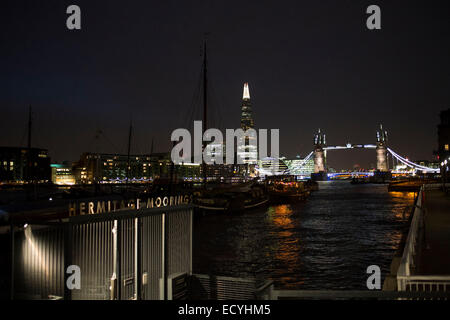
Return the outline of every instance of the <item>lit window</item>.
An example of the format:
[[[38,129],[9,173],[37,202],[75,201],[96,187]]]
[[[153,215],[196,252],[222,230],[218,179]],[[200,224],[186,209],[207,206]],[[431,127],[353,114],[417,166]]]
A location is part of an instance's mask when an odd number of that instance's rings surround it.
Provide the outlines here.
[[[444,147],[446,151],[449,151],[449,145],[447,144],[446,143]]]

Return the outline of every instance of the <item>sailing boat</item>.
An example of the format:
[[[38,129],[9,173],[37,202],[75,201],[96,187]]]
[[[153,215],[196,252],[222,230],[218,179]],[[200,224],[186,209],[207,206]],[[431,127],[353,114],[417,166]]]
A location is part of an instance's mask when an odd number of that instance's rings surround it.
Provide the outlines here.
[[[203,160],[202,164],[203,186],[202,190],[194,191],[194,198],[193,202],[197,210],[203,213],[216,212],[220,212],[233,213],[262,206],[268,203],[269,198],[265,187],[256,183],[256,181],[251,181],[238,185],[211,185],[208,189],[207,176],[207,165]],[[203,100],[203,125],[202,132],[207,130],[208,94],[207,42],[205,38],[203,49]],[[203,144],[203,151],[206,147],[206,144]]]

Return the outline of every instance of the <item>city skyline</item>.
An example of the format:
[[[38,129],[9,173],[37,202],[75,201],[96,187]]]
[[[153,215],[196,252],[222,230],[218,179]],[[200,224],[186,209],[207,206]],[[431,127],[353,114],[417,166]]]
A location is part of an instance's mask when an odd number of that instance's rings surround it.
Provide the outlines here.
[[[325,0],[317,1],[279,0],[167,0],[163,1],[5,0],[0,11],[0,207],[0,297],[17,312],[20,301],[64,300],[65,312],[71,301],[110,301],[107,308],[125,301],[161,308],[157,313],[178,318],[268,318],[299,311],[299,303],[312,306],[316,313],[322,310],[316,303],[342,301],[399,304],[403,314],[417,308],[404,301],[449,300],[450,291],[450,1],[444,0],[429,2],[414,0]]]
[[[221,110],[223,124],[230,128],[239,128],[242,85],[246,81],[251,85],[254,120],[259,128],[280,128],[280,154],[292,158],[298,154],[304,157],[313,149],[313,134],[320,128],[326,133],[329,144],[371,143],[376,141],[375,131],[381,122],[389,132],[391,145],[401,154],[412,159],[431,159],[436,143],[439,112],[450,107],[450,94],[445,89],[450,84],[448,54],[448,21],[444,19],[445,2],[438,2],[430,9],[416,3],[400,4],[379,3],[383,11],[383,29],[371,32],[365,28],[365,2],[351,7],[330,1],[319,4],[298,4],[286,2],[281,5],[266,5],[240,4],[237,12],[232,5],[198,4],[194,7],[177,3],[159,4],[146,11],[146,3],[139,2],[128,8],[131,21],[115,2],[103,13],[100,5],[79,1],[83,16],[83,27],[78,33],[65,30],[65,3],[54,2],[52,6],[20,1],[6,4],[10,16],[2,19],[8,46],[0,55],[5,71],[0,78],[0,84],[7,89],[0,97],[3,112],[0,144],[6,146],[25,145],[25,137],[28,105],[32,105],[34,112],[33,146],[48,148],[53,161],[77,160],[80,154],[95,147],[97,130],[102,130],[105,136],[100,152],[125,153],[129,122],[132,117],[134,130],[133,153],[148,153],[154,140],[155,151],[170,151],[170,131],[183,126],[183,119],[189,110],[201,66],[200,56],[203,33],[208,30],[209,70],[214,91],[211,108]],[[357,163],[364,168],[375,162],[372,151],[335,152],[329,158],[329,165],[338,168],[348,168]],[[161,22],[162,12],[172,18],[170,23]],[[114,21],[120,17],[128,23],[117,25]],[[273,15],[273,21],[267,25],[265,18]],[[290,13],[281,8],[288,6],[293,8]],[[415,22],[405,25],[406,17]]]

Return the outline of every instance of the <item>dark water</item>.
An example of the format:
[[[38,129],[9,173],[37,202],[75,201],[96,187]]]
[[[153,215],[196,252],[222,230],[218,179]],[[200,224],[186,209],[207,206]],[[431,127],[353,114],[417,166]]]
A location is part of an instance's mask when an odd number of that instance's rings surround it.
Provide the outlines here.
[[[239,215],[212,215],[199,218],[194,222],[194,272],[237,277],[256,277],[260,279],[273,279],[277,287],[297,289],[366,289],[367,267],[374,264],[381,267],[383,278],[388,272],[392,258],[399,244],[402,232],[405,228],[414,199],[414,193],[387,192],[387,185],[351,185],[348,181],[320,182],[320,190],[312,194],[306,202],[293,205],[279,205]]]

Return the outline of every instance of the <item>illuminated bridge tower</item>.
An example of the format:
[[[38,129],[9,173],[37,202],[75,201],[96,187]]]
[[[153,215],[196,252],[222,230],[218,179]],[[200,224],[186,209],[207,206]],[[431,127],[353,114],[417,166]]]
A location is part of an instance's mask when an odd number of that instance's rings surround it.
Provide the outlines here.
[[[326,152],[324,149],[326,145],[326,137],[324,133],[319,129],[317,134],[315,134],[314,139],[314,174],[311,176],[313,180],[318,180],[320,181],[327,180],[326,163]]]
[[[376,153],[377,157],[377,171],[383,172],[387,172],[388,171],[387,150],[387,131],[383,130],[383,128],[381,124],[380,123],[380,127],[377,133]]]

